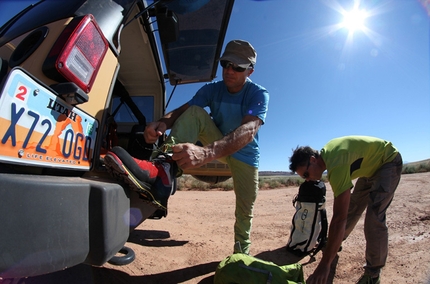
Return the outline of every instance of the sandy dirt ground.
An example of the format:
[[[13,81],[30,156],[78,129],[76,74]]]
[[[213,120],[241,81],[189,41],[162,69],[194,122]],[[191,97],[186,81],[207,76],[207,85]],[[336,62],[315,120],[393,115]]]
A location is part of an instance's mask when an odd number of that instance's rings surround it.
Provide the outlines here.
[[[169,199],[169,212],[167,217],[159,220],[146,220],[131,234],[126,245],[134,250],[136,258],[132,263],[122,266],[117,266],[107,263],[101,267],[93,267],[82,265],[61,272],[65,283],[209,283],[213,283],[214,272],[219,262],[231,253],[233,248],[234,195],[232,191],[179,191]],[[387,263],[382,273],[381,283],[430,283],[430,173],[403,175],[394,199],[387,213],[387,221],[389,228],[389,254]],[[307,256],[299,261],[286,253],[285,247],[288,240],[290,223],[295,210],[291,202],[298,189],[297,186],[278,189],[260,190],[255,207],[253,225],[251,255],[282,265],[298,261],[303,264],[305,278],[311,274],[321,257],[321,251],[314,260]],[[336,269],[330,278],[330,283],[354,283],[361,275],[363,271],[365,242],[363,232],[363,217],[351,235],[343,244],[343,250],[340,252]],[[327,189],[327,210],[329,221],[332,213],[333,196],[330,185],[326,183]],[[37,277],[16,283],[55,283],[56,281],[45,276],[44,280]]]

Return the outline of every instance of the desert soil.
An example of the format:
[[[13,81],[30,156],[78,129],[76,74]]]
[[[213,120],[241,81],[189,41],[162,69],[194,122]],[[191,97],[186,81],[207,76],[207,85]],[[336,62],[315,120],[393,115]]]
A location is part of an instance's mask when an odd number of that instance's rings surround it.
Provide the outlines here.
[[[232,253],[235,198],[233,191],[179,191],[169,199],[169,212],[167,217],[159,220],[146,220],[131,234],[126,245],[134,250],[136,258],[132,263],[122,266],[117,266],[107,263],[101,267],[91,267],[82,265],[63,271],[63,279],[70,283],[213,283],[214,271],[221,260]],[[387,213],[387,223],[389,227],[389,256],[381,277],[381,283],[430,283],[430,173],[403,175],[394,199]],[[305,278],[310,275],[322,256],[320,251],[314,260],[307,257],[300,260],[294,260],[285,252],[285,246],[288,240],[290,222],[295,210],[291,202],[298,189],[297,186],[277,189],[260,190],[255,207],[253,225],[251,255],[282,265],[297,261],[303,264]],[[363,217],[351,235],[343,244],[343,249],[339,254],[336,270],[330,281],[332,283],[354,283],[363,272],[365,242],[363,232]],[[332,211],[333,197],[330,186],[327,182],[327,213],[330,221]],[[55,283],[50,281],[37,282],[37,277],[20,283]]]

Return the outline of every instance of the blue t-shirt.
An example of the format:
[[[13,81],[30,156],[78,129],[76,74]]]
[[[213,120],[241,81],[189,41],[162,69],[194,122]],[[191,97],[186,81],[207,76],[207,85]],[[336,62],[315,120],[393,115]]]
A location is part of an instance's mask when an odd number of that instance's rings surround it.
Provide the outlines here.
[[[224,136],[235,130],[241,123],[244,116],[249,115],[257,116],[264,124],[268,108],[269,94],[265,88],[254,83],[248,78],[241,91],[233,94],[229,93],[226,86],[223,81],[209,83],[200,88],[192,99],[187,103],[190,105],[196,105],[203,108],[208,107],[214,122]],[[258,142],[258,131],[252,142],[230,156],[254,167],[258,167],[260,154]]]

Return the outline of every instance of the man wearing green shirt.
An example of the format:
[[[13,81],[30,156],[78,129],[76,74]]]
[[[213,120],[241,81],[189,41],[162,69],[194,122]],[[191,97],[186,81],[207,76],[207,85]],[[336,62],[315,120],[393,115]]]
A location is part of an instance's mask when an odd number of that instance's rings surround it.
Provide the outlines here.
[[[392,200],[396,189],[399,183],[403,164],[401,155],[391,142],[374,137],[362,136],[346,136],[333,139],[326,144],[319,152],[308,146],[297,147],[290,158],[290,170],[296,173],[306,180],[320,180],[325,170],[334,194],[333,215],[330,223],[328,241],[321,260],[314,272],[305,283],[326,283],[330,270],[330,266],[335,257],[342,243],[352,231],[363,212],[367,207],[365,219],[364,230],[366,241],[366,259],[365,272],[357,283],[380,283],[380,270],[385,265],[388,252],[388,229],[386,223],[386,211]],[[354,187],[352,180],[357,179]]]

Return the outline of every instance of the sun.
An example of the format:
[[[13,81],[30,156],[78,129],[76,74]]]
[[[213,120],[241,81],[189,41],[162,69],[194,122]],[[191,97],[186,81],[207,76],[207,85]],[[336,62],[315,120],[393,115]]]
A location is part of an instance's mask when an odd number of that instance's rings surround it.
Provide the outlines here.
[[[342,27],[346,28],[349,32],[353,33],[357,31],[365,29],[365,21],[368,16],[368,14],[365,10],[361,10],[355,9],[350,11],[342,13],[344,17],[342,23]]]
[[[323,30],[329,35],[339,35],[339,38],[345,36],[345,41],[343,44],[343,52],[347,48],[353,45],[357,46],[369,39],[375,46],[379,46],[381,41],[382,36],[374,30],[372,28],[375,18],[380,14],[385,12],[386,6],[375,6],[370,8],[360,4],[362,0],[351,0],[348,2],[353,2],[353,5],[344,8],[339,2],[341,0],[323,0],[325,5],[337,13],[335,16],[336,23],[328,26]],[[337,46],[342,46],[340,41]]]

